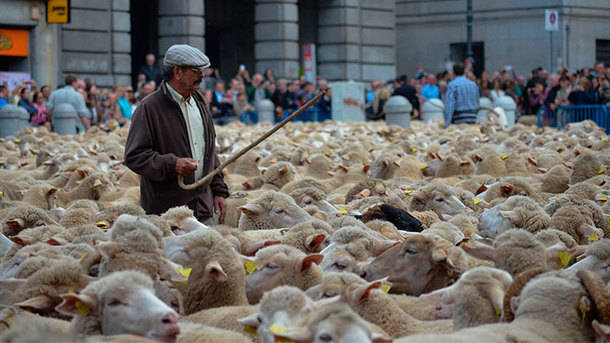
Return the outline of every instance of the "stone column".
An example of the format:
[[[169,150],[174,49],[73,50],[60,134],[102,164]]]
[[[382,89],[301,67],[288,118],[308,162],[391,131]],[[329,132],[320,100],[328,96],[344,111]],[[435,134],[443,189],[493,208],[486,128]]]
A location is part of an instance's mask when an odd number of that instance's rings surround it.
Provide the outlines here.
[[[318,0],[318,27],[318,74],[330,80],[343,80],[370,81],[378,79],[385,81],[395,77],[396,72],[395,63],[396,59],[395,40],[395,0]]]
[[[255,11],[255,72],[262,73],[268,68],[272,69],[277,78],[286,78],[293,79],[298,78],[299,67],[298,20],[298,9],[297,0],[256,0]]]
[[[159,56],[163,56],[168,48],[174,44],[188,44],[198,48],[205,52],[205,41],[204,0],[159,0],[158,36],[159,38]]]
[[[127,86],[131,84],[131,36],[130,31],[131,27],[129,10],[130,8],[130,0],[112,0],[112,35],[111,39],[112,43],[112,72],[114,76],[114,83]]]

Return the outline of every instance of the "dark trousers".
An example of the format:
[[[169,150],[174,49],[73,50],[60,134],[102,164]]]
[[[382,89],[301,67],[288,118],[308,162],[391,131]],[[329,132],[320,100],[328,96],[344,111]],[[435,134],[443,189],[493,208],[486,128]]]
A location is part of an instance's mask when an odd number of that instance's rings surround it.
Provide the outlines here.
[[[452,124],[475,124],[477,119],[477,111],[475,110],[467,110],[463,111],[454,111],[452,118]]]

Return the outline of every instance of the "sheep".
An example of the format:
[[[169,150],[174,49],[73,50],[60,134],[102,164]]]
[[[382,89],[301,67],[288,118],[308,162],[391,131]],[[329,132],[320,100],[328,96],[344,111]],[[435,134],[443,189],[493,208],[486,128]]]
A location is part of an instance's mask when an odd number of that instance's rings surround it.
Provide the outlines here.
[[[561,193],[565,192],[568,188],[569,181],[570,175],[569,169],[562,165],[555,165],[545,173],[542,177],[542,182],[541,191],[549,193]]]
[[[45,225],[57,225],[57,223],[43,210],[39,208],[27,205],[13,208],[8,214],[3,226],[3,231],[2,233],[8,237],[13,236],[25,229]]]
[[[199,230],[179,236],[164,238],[164,257],[183,266],[193,268],[186,284],[177,286],[184,297],[184,314],[190,314],[204,309],[232,305],[248,305],[245,286],[246,272],[239,256],[228,241],[223,238],[219,233],[213,230]]]
[[[440,319],[453,319],[453,326],[454,330],[486,324],[499,322],[502,312],[504,295],[513,282],[512,276],[504,271],[487,267],[478,267],[466,271],[455,284],[419,297],[435,305],[435,318]]]
[[[480,216],[478,229],[481,235],[492,238],[496,237],[500,234],[512,228],[521,228],[533,233],[543,230],[549,227],[551,219],[541,206],[529,197],[517,195],[509,198],[502,203],[487,210]]]
[[[242,230],[255,230],[279,228],[288,227],[311,219],[311,216],[304,210],[297,205],[291,197],[285,194],[273,191],[270,191],[240,207],[242,214],[239,221],[239,228]]]
[[[578,156],[574,161],[574,167],[570,176],[570,185],[575,184],[584,181],[601,173],[605,172],[604,166],[602,164],[594,155],[587,153]]]
[[[362,221],[366,223],[374,219],[382,219],[390,222],[399,230],[411,232],[421,232],[423,229],[421,222],[408,213],[408,212],[396,207],[386,204],[381,204],[381,205],[370,208],[362,215]]]
[[[403,242],[388,249],[364,267],[363,272],[365,279],[370,281],[379,279],[387,276],[389,282],[393,284],[391,291],[395,293],[402,293],[410,295],[417,295],[441,288],[456,280],[468,267],[468,260],[466,256],[461,250],[442,238],[434,236],[425,236],[418,233],[406,238]]]
[[[177,207],[171,208],[161,215],[161,218],[169,222],[171,226],[179,228],[180,232],[184,233],[194,231],[200,229],[207,229],[208,227],[200,222],[194,217],[194,213],[191,209],[186,206],[181,206]]]
[[[300,207],[305,208],[313,206],[327,214],[327,216],[335,216],[338,214],[338,210],[331,204],[326,200],[326,193],[318,188],[312,187],[303,187],[294,190],[288,194],[295,200],[295,201]]]
[[[58,190],[54,186],[48,185],[37,185],[30,188],[23,196],[23,201],[33,206],[38,207],[44,210],[49,210],[56,207],[56,199],[55,194]]]
[[[483,340],[487,342],[504,342],[508,341],[523,342],[556,342],[560,341],[581,342],[593,342],[595,335],[593,324],[597,320],[606,325],[610,321],[606,313],[606,301],[607,293],[602,282],[591,272],[582,271],[577,274],[570,271],[549,272],[536,277],[532,281],[520,280],[519,287],[525,285],[518,298],[509,297],[504,303],[505,308],[516,307],[515,318],[511,323],[505,323],[489,324],[457,331],[451,334],[443,335],[436,334],[416,335],[395,340],[398,343],[423,342],[471,342],[475,340]]]
[[[587,218],[591,218],[596,228],[603,229],[605,238],[606,237],[610,236],[610,231],[608,228],[608,223],[600,206],[590,200],[581,198],[571,195],[567,195],[563,194],[557,198],[552,198],[544,209],[551,217],[560,208],[566,206],[572,206],[576,208]]]
[[[610,272],[607,267],[607,262],[610,258],[610,239],[602,239],[594,242],[590,245],[587,248],[582,259],[568,268],[570,270],[576,271],[583,270],[590,270],[598,274],[602,279],[604,283],[610,282]]]
[[[71,208],[67,210],[62,216],[59,222],[60,225],[66,228],[70,228],[82,225],[89,223],[96,214],[96,211],[86,208]]]
[[[410,197],[411,201],[410,200],[409,210],[420,211],[433,210],[440,218],[447,217],[451,217],[458,214],[468,212],[467,207],[456,196],[455,192],[451,187],[440,184],[433,184],[431,183],[412,193]]]
[[[154,295],[153,282],[148,276],[136,271],[124,271],[113,273],[91,283],[77,294],[62,294],[63,302],[56,307],[57,312],[73,317],[70,326],[70,331],[82,337],[93,335],[106,335],[131,334],[163,341],[174,341],[180,332],[177,314]]]
[[[306,318],[302,319],[303,323],[301,328],[294,328],[285,332],[274,332],[275,337],[281,339],[287,339],[295,341],[331,341],[340,343],[355,342],[370,342],[382,340],[387,341],[391,340],[387,336],[373,332],[372,325],[361,318],[358,314],[354,313],[348,305],[340,303],[336,303],[320,307],[316,312],[307,314]]]
[[[104,235],[103,241],[109,240],[110,237],[105,235],[104,231],[96,225],[91,224],[87,224],[74,227],[68,228],[50,237],[46,241],[46,243],[52,245],[63,245],[73,241],[80,238],[81,239],[89,235]]]
[[[487,245],[476,241],[461,245],[462,249],[476,257],[481,259],[493,261],[496,268],[505,270],[514,276],[530,269],[538,269],[547,270],[547,262],[545,246],[535,238],[533,234],[524,230],[514,229],[510,229],[499,235],[495,239],[492,246]]]
[[[598,239],[604,237],[604,231],[595,227],[592,219],[585,216],[575,207],[571,206],[566,206],[558,209],[551,218],[550,228],[551,227],[567,233],[580,244],[588,244],[590,240],[593,240],[594,235],[597,235]]]
[[[291,285],[304,290],[320,282],[323,274],[322,270],[318,265],[324,256],[320,254],[313,254],[307,255],[295,248],[287,245],[274,245],[262,249],[257,252],[253,261],[258,267],[246,277],[246,290],[249,303],[254,304],[258,302],[262,296],[264,292],[281,285]]]
[[[10,239],[14,242],[19,245],[28,245],[33,244],[40,241],[44,242],[51,237],[64,231],[65,230],[62,226],[54,225],[50,225],[46,226],[40,226],[33,228],[23,230],[18,234],[11,237]]]

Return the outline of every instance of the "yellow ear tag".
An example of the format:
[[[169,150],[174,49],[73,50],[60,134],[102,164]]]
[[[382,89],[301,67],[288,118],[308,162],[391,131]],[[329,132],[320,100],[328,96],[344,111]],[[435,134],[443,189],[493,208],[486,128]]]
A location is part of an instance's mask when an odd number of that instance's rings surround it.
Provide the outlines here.
[[[607,138],[603,137],[601,139],[602,142],[606,142],[607,140]]]
[[[587,312],[590,311],[590,306],[587,306],[582,313],[582,322],[584,323]]]
[[[610,226],[610,216],[607,221],[608,222],[608,226]]]
[[[504,154],[502,157],[502,160],[506,160],[509,156],[508,154]]]
[[[88,254],[84,254],[83,256],[79,258],[78,263],[78,264],[82,264],[87,255]]]
[[[192,268],[183,268],[179,267],[178,270],[178,271],[181,275],[187,279],[189,278],[190,274],[191,274]]]
[[[595,232],[589,236],[588,239],[590,242],[594,242],[599,240],[599,236],[598,236],[597,232]]]
[[[596,200],[604,202],[608,200],[606,195],[604,194],[602,195]]]
[[[248,198],[246,199],[248,203],[253,201],[255,199],[251,198]]]
[[[407,195],[409,195],[414,191],[412,190],[406,189],[405,191],[404,189],[404,193]]]
[[[258,265],[257,263],[249,260],[244,260],[243,262],[246,269],[247,274],[251,274],[257,269]]]
[[[560,199],[560,195],[556,195],[555,197],[556,199]]]
[[[270,332],[274,334],[280,334],[287,333],[287,330],[283,327],[275,323],[269,327],[270,331]]]
[[[558,260],[557,265],[560,269],[561,268],[567,267],[572,256],[569,252],[559,251],[557,257],[558,255]]]
[[[104,221],[97,221],[95,225],[100,228],[104,230],[107,230],[108,228],[108,224]]]
[[[427,168],[427,166],[426,165],[422,165],[421,167],[420,165],[420,170],[423,170]]]
[[[413,153],[417,152],[418,149],[415,147],[414,146],[411,150],[413,151],[411,152],[415,152]]]
[[[75,306],[78,310],[81,316],[86,317],[90,312],[90,310],[88,306],[80,301],[76,301],[75,304]]]
[[[497,317],[500,317],[501,316],[501,312],[500,308],[496,305],[494,305],[494,309]]]
[[[250,325],[246,326],[245,326],[243,331],[248,334],[253,335],[257,335],[257,328],[253,326],[248,326]]]
[[[482,200],[478,198],[474,198],[474,204],[476,205],[482,202],[484,200]]]
[[[347,211],[343,205],[338,211],[338,213],[342,215],[346,215],[348,214]]]
[[[598,174],[604,174],[605,171],[603,167],[598,170]]]
[[[0,191],[0,196],[4,195],[4,192]]]
[[[388,293],[391,288],[391,286],[387,284],[382,284],[380,288],[384,293]]]

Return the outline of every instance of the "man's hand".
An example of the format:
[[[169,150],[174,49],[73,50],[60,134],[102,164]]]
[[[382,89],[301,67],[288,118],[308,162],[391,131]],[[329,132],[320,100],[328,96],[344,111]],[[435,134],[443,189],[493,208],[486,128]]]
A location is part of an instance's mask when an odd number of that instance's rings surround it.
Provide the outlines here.
[[[176,162],[176,164],[175,169],[177,174],[181,176],[185,176],[189,175],[194,172],[197,168],[197,164],[196,161],[190,158],[179,158]]]
[[[214,199],[214,212],[217,213],[220,211],[220,214],[218,218],[218,223],[223,225],[226,212],[226,202],[224,198],[223,197],[215,196]]]

